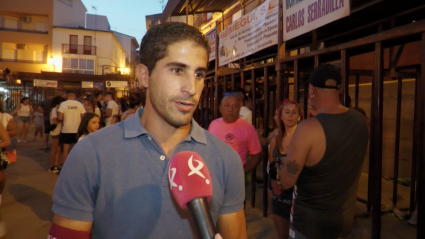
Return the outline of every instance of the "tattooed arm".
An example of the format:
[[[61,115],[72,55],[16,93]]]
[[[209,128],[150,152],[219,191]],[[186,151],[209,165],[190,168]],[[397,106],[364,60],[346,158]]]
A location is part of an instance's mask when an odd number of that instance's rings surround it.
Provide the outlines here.
[[[296,183],[300,174],[300,173],[304,166],[311,148],[312,143],[311,135],[312,127],[314,124],[313,119],[309,119],[300,123],[295,131],[291,141],[289,149],[286,158],[282,158],[282,170],[280,170],[279,175],[282,187],[286,189],[292,188]]]

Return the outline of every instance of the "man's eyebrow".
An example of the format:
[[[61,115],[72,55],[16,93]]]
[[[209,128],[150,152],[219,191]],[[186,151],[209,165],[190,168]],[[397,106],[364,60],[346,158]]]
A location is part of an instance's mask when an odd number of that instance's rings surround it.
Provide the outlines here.
[[[166,67],[177,67],[186,69],[190,67],[189,66],[183,63],[177,62],[171,62],[166,64]],[[197,68],[196,68],[195,72],[200,72],[198,71],[207,72],[207,68],[205,67],[199,67]]]
[[[166,66],[169,67],[177,67],[184,68],[188,68],[188,66],[186,64],[178,62],[169,62],[171,63],[167,63]]]

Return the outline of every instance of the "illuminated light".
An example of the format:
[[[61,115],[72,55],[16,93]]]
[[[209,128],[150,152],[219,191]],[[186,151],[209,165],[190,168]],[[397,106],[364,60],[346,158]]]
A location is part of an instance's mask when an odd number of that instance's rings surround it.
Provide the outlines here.
[[[53,66],[54,64],[55,66],[55,61],[52,55],[51,56],[48,60],[48,64]]]
[[[415,21],[416,20],[411,21],[414,23]]]
[[[19,78],[17,81],[16,79],[16,84],[22,84],[22,82]]]
[[[129,74],[130,70],[129,68],[125,68],[124,71],[126,74]]]

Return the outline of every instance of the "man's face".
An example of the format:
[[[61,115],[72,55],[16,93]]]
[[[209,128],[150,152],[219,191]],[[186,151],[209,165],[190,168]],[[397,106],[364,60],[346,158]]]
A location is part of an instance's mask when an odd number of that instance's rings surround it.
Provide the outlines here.
[[[239,99],[233,96],[228,96],[224,98],[223,99],[219,109],[224,121],[228,123],[232,123],[237,121],[239,117],[240,107]]]
[[[157,62],[154,69],[149,77],[147,88],[149,92],[149,99],[156,112],[168,123],[176,127],[188,125],[191,121],[194,112],[198,104],[204,85],[204,80],[207,70],[208,56],[206,50],[190,41],[178,42],[168,46],[166,56]]]
[[[108,101],[112,100],[112,97],[109,95],[105,95],[104,97],[104,101],[106,102],[110,102]]]

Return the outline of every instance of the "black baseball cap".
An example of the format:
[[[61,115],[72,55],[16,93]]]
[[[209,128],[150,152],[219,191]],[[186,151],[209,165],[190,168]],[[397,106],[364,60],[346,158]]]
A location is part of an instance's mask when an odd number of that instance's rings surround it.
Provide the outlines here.
[[[341,79],[342,77],[340,73],[337,69],[337,68],[332,65],[328,64],[317,67],[311,73],[309,78],[308,83],[315,87],[326,89],[332,89],[339,90],[341,87]],[[336,86],[330,86],[326,85],[326,80],[333,80],[336,82]]]

